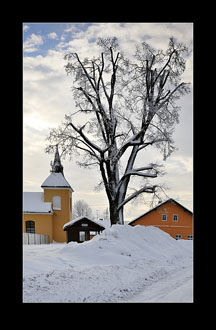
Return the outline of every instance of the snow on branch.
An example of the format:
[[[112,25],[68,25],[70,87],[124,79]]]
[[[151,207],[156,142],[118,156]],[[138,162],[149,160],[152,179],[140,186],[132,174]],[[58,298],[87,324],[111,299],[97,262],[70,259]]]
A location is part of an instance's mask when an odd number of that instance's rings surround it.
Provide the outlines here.
[[[157,177],[158,172],[154,167],[153,165],[149,166],[148,166],[135,169],[129,170],[124,174],[120,181],[120,184],[123,179],[124,181],[124,178],[128,176],[135,175],[145,177],[149,177],[153,178]],[[145,173],[140,171],[144,171],[145,170],[154,170],[154,173],[149,172],[151,171]]]
[[[70,125],[83,139],[86,143],[94,149],[98,151],[100,154],[103,153],[102,149],[94,143],[88,139],[86,135],[83,132],[83,127],[79,129],[71,122],[67,125]]]
[[[141,189],[136,191],[128,197],[121,203],[118,206],[118,210],[119,210],[127,203],[138,196],[139,194],[144,193],[154,193],[157,186],[158,185],[153,185],[147,186],[147,185],[141,188]]]

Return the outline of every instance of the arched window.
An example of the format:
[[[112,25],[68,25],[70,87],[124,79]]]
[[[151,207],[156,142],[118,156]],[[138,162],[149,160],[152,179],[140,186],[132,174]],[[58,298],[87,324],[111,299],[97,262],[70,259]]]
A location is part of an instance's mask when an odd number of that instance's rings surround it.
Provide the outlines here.
[[[30,221],[26,221],[26,233],[35,233],[35,222],[33,221],[28,220]]]
[[[53,196],[53,209],[56,210],[61,210],[61,197],[59,196]]]

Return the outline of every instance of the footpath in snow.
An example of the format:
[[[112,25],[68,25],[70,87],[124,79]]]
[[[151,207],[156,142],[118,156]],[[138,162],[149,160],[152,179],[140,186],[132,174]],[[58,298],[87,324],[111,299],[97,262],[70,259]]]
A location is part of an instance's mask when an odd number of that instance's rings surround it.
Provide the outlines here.
[[[144,288],[144,290],[125,300],[125,302],[193,302],[193,281],[191,269],[191,265],[188,267],[182,267],[182,269],[178,269],[168,274],[165,278],[159,279],[159,281],[154,282]]]
[[[80,244],[75,242],[44,245],[23,245],[23,302],[116,302],[120,303],[135,302],[193,302],[193,255],[192,251],[193,241],[176,240],[161,230],[152,226],[146,227],[142,226],[114,225],[90,241]]]

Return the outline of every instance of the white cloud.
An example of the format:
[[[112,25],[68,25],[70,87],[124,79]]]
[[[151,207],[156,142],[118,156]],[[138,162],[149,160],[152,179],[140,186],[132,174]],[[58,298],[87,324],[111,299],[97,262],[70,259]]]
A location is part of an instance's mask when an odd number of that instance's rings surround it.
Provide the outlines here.
[[[23,31],[26,32],[30,27],[28,25],[24,25],[23,27]]]
[[[44,41],[43,40],[42,36],[40,35],[32,34],[32,35],[28,37],[24,43],[23,47],[24,51],[29,53],[34,52],[38,50],[38,46],[42,45]]]
[[[189,47],[190,53],[187,58],[187,66],[184,75],[184,79],[187,83],[192,81],[192,52],[191,52],[193,33],[193,23],[93,23],[85,30],[81,29],[79,25],[73,24],[63,32],[71,33],[71,40],[68,42],[65,41],[58,44],[58,49],[66,52],[68,51],[79,52],[81,58],[84,57],[91,57],[98,53],[98,47],[95,42],[90,42],[100,37],[104,38],[117,36],[121,50],[125,52],[129,57],[133,55],[135,50],[135,45],[145,41],[156,49],[167,49],[169,39],[172,35],[179,42],[183,42]]]
[[[56,33],[54,32],[50,33],[48,35],[49,40],[50,39],[57,39],[58,37]]]

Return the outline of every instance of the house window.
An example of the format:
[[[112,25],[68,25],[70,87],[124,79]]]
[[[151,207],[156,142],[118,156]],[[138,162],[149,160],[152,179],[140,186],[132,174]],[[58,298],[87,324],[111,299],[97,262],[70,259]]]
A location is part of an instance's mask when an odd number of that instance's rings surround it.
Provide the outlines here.
[[[33,221],[26,221],[26,233],[33,233],[34,235],[35,231],[35,222]]]
[[[188,240],[193,240],[193,235],[188,235]]]
[[[182,237],[182,235],[180,234],[176,234],[176,240],[183,238]]]
[[[167,221],[167,214],[162,214],[162,221]]]
[[[88,233],[84,231],[80,231],[79,234],[79,240],[80,242],[84,242],[84,241],[88,240]]]
[[[72,198],[70,196],[70,211],[72,211]]]
[[[178,221],[178,214],[173,214],[173,221],[176,222]]]
[[[53,209],[56,210],[61,210],[61,197],[59,196],[53,196]]]

